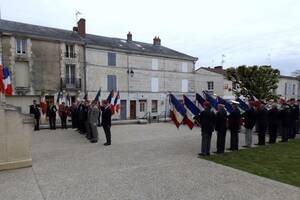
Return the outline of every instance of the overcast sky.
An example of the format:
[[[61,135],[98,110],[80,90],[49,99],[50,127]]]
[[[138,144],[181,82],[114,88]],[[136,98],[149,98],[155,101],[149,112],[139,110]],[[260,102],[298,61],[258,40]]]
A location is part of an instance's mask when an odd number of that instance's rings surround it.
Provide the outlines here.
[[[76,9],[82,13],[81,17],[85,18],[88,33],[112,37],[125,38],[128,31],[132,32],[134,40],[151,43],[154,36],[160,36],[163,45],[199,58],[196,66],[205,66],[220,65],[224,53],[225,67],[244,65],[257,65],[270,64],[274,67],[280,69],[282,74],[290,75],[293,70],[300,69],[300,0],[294,0],[176,0],[87,0],[83,1],[73,0],[28,0],[24,1],[10,0],[0,0],[2,19],[10,20],[71,30],[76,21],[75,14]]]

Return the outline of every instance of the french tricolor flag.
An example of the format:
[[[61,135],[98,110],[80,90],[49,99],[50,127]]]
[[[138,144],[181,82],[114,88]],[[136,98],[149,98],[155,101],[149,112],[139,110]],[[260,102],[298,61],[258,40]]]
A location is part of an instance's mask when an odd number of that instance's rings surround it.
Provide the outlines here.
[[[107,98],[107,101],[110,105],[112,114],[116,113],[115,112],[114,103],[115,99],[114,95],[114,91],[112,90]]]
[[[217,110],[218,104],[217,98],[216,100],[213,96],[211,96],[207,91],[203,91],[204,96],[205,94],[206,99],[215,110]]]
[[[118,90],[116,97],[114,101],[114,108],[116,113],[119,113],[120,105],[120,97],[119,92]]]
[[[176,98],[174,95],[170,94],[170,100],[171,110],[170,112],[172,121],[173,121],[178,129],[180,125],[181,125],[186,115],[186,110]]]
[[[7,96],[11,96],[12,94],[12,87],[11,82],[9,69],[6,67],[3,68],[1,64],[0,66],[0,82],[1,82],[0,84],[1,92]]]
[[[199,115],[200,114],[200,110],[187,96],[183,95],[184,106],[187,112],[186,111],[186,116],[188,120],[189,121],[185,120],[185,122],[187,121],[188,123],[185,123],[190,127],[188,128],[192,129],[194,125],[193,120],[194,122],[194,117]]]
[[[239,102],[238,106],[244,111],[248,110],[250,108],[248,104],[240,98],[238,97],[237,96],[236,101]]]
[[[228,113],[229,111],[229,113],[233,112],[233,108],[231,104],[224,99],[218,96],[217,98],[218,104],[223,104],[225,107]]]
[[[204,109],[204,102],[206,101],[200,94],[196,93],[196,101],[198,102],[200,111],[203,111]]]

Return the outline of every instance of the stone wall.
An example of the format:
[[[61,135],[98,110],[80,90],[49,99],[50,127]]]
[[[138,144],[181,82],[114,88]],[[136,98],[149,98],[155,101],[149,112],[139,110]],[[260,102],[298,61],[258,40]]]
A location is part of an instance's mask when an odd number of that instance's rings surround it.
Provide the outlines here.
[[[0,166],[0,170],[12,169],[32,166],[31,149],[31,136],[33,128],[32,126],[32,122],[30,118],[26,121],[24,119],[24,115],[20,114],[20,112],[14,107],[9,107],[0,105]]]

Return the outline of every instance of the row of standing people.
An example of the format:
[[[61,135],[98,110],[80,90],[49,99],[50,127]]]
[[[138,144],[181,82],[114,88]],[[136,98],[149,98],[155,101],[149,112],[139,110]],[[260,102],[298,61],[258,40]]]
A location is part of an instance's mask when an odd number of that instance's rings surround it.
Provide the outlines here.
[[[97,106],[97,101],[92,101],[90,104],[90,102],[86,100],[87,101],[81,101],[77,103],[75,103],[71,106],[70,110],[72,122],[72,128],[77,128],[77,130],[80,134],[84,134],[88,140],[92,143],[97,143],[98,141],[98,134],[97,125],[99,120],[100,112],[101,114],[101,124],[103,128],[106,138],[106,143],[103,144],[106,146],[111,145],[111,118],[112,114],[111,110],[110,105],[106,100],[103,100],[102,105],[103,106]]]
[[[201,153],[198,155],[203,156],[210,155],[210,149],[212,132],[213,133],[215,129],[217,133],[217,149],[216,153],[225,153],[226,133],[228,128],[230,131],[230,148],[227,150],[238,151],[239,147],[239,133],[242,123],[245,128],[245,143],[244,147],[248,148],[252,147],[252,133],[255,126],[258,133],[258,145],[266,145],[266,133],[269,132],[269,143],[272,144],[276,142],[279,134],[281,134],[281,141],[286,142],[290,139],[294,139],[298,131],[297,128],[297,123],[299,123],[299,105],[296,104],[294,99],[292,99],[288,102],[283,102],[279,105],[276,103],[272,103],[271,109],[267,110],[265,102],[249,102],[250,108],[242,114],[238,107],[238,102],[233,101],[232,103],[233,111],[228,115],[223,105],[219,103],[217,112],[215,114],[211,109],[211,105],[207,102],[204,103],[204,110],[197,116],[195,116],[195,121],[201,126],[202,138]]]

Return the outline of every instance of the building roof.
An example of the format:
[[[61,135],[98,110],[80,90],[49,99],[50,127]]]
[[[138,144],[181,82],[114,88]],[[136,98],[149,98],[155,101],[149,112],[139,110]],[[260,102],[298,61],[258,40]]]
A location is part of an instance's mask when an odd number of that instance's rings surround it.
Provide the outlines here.
[[[208,71],[220,74],[224,76],[226,76],[226,71],[220,66],[212,68],[210,67],[201,67],[198,69],[204,69]]]
[[[160,45],[154,45],[149,43],[145,43],[136,41],[128,41],[124,39],[107,37],[89,34],[86,34],[85,38],[80,38],[78,32],[60,29],[41,26],[23,23],[5,20],[0,20],[0,32],[5,33],[13,33],[21,35],[33,36],[63,41],[82,42],[86,42],[87,45],[91,45],[102,46],[111,49],[118,49],[128,51],[134,53],[147,54],[166,57],[177,58],[193,61],[197,61],[197,58],[188,55],[174,50]]]
[[[60,29],[41,26],[11,21],[1,19],[0,22],[0,32],[17,33],[15,34],[26,35],[35,36],[45,38],[53,39],[58,40],[79,42],[82,40],[77,32]]]
[[[291,76],[281,75],[280,74],[280,78],[290,79],[295,80],[300,80],[300,77]]]

